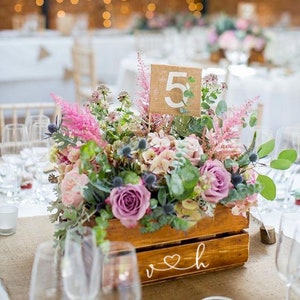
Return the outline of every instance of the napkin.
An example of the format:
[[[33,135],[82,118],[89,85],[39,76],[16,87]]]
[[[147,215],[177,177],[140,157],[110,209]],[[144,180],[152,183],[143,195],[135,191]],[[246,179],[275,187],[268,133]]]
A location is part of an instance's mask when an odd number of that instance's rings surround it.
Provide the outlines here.
[[[5,287],[2,279],[0,277],[0,299],[3,300],[9,300],[9,297]]]

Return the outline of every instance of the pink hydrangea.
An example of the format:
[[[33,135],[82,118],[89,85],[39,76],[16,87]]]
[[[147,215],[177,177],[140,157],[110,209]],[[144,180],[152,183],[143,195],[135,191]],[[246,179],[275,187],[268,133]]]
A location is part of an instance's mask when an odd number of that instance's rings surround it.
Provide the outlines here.
[[[137,226],[137,222],[144,216],[150,206],[150,202],[151,194],[144,185],[140,184],[136,185],[129,184],[119,187],[113,188],[109,196],[105,201],[110,204],[112,208],[112,212],[115,218],[119,219],[120,221],[125,227],[130,228]]]
[[[235,25],[238,30],[242,30],[245,31],[249,29],[250,25],[250,21],[246,19],[241,18],[237,19],[237,20]]]
[[[231,50],[236,50],[241,48],[241,42],[237,37],[235,31],[231,30],[227,30],[229,31],[226,31],[219,36],[219,41],[218,41],[220,49]]]
[[[202,194],[203,199],[209,202],[217,203],[228,195],[229,191],[232,187],[231,178],[231,174],[227,171],[222,163],[218,160],[207,160],[204,165],[200,169],[200,174],[205,176],[209,178],[210,186],[209,188],[205,190]]]
[[[83,196],[83,190],[86,185],[89,181],[89,178],[84,174],[79,174],[78,169],[76,168],[71,171],[65,174],[65,175],[61,183],[62,202],[65,206],[69,207],[72,206],[76,207],[80,206],[84,199]]]

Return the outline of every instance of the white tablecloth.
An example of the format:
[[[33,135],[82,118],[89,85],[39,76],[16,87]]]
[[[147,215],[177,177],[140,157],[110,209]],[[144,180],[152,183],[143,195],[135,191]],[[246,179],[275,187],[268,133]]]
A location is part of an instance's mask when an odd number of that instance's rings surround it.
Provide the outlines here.
[[[49,101],[52,92],[70,101],[75,99],[74,85],[72,76],[70,72],[72,69],[71,48],[73,41],[73,37],[69,36],[62,36],[53,33],[50,35],[44,34],[24,37],[18,36],[0,35],[0,103],[6,103],[11,101],[18,102],[30,102]],[[132,35],[118,34],[110,35],[96,34],[92,35],[92,45],[96,54],[96,68],[99,80],[109,84],[115,84],[118,75],[120,62],[125,57],[135,49],[134,39]]]

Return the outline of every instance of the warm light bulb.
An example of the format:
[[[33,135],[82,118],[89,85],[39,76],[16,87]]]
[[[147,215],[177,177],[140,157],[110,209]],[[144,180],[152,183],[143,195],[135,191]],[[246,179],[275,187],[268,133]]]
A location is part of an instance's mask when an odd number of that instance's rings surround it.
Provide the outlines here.
[[[153,12],[154,10],[155,12],[156,7],[155,3],[149,3],[147,6],[147,8],[148,10]]]
[[[104,20],[103,25],[106,29],[107,28],[111,27],[111,23],[112,24],[110,20]]]
[[[22,5],[20,4],[16,4],[14,7],[15,12],[20,13],[22,10]]]
[[[66,13],[64,12],[66,11],[60,10],[57,12],[57,16],[60,17],[65,17]]]
[[[44,0],[36,0],[36,5],[41,7],[44,3]]]
[[[104,11],[102,15],[103,19],[107,20],[111,18],[111,13],[107,11]]]

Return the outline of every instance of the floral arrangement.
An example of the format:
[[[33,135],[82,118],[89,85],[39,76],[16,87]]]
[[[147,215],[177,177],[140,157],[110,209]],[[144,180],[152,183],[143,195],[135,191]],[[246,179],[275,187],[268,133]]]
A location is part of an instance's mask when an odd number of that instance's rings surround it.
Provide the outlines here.
[[[203,17],[196,16],[191,13],[181,12],[183,13],[177,13],[168,12],[164,13],[154,13],[152,17],[148,18],[142,15],[136,15],[133,20],[131,26],[130,24],[131,31],[138,30],[161,30],[169,27],[173,27],[179,29],[186,29],[190,28],[194,26],[204,26],[206,22]]]
[[[241,18],[234,19],[229,17],[225,15],[221,15],[216,21],[212,27],[208,34],[208,47],[211,52],[217,51],[218,49],[229,50],[237,50],[250,51],[250,49],[254,49],[257,51],[262,51],[266,45],[267,39],[262,28],[250,20]]]
[[[51,180],[57,182],[57,200],[53,202],[49,208],[52,222],[58,222],[55,236],[58,241],[63,241],[69,228],[81,226],[93,219],[99,241],[104,241],[110,218],[117,218],[128,230],[139,225],[142,232],[154,232],[164,226],[186,231],[203,218],[213,216],[216,205],[221,204],[231,208],[233,214],[246,216],[251,206],[257,206],[257,194],[260,193],[268,199],[274,199],[276,191],[273,181],[265,175],[259,173],[260,159],[268,155],[274,149],[274,139],[259,147],[255,146],[255,134],[250,147],[241,146],[238,142],[241,127],[248,125],[255,126],[256,116],[249,112],[256,99],[250,100],[241,107],[234,110],[228,110],[222,95],[226,85],[218,82],[216,75],[209,75],[203,78],[202,89],[201,117],[187,116],[188,107],[182,110],[180,116],[149,114],[150,73],[139,57],[139,79],[142,88],[138,102],[133,104],[127,92],[121,92],[118,97],[118,105],[110,104],[107,99],[109,90],[101,84],[84,106],[64,101],[59,96],[53,95],[55,101],[61,107],[62,117],[58,124],[50,124],[48,135],[55,141],[51,153],[51,158],[57,167],[58,175],[50,175]],[[288,168],[296,157],[293,152],[287,151],[271,163],[273,168]],[[192,101],[195,82],[194,78],[189,78],[183,95]]]

